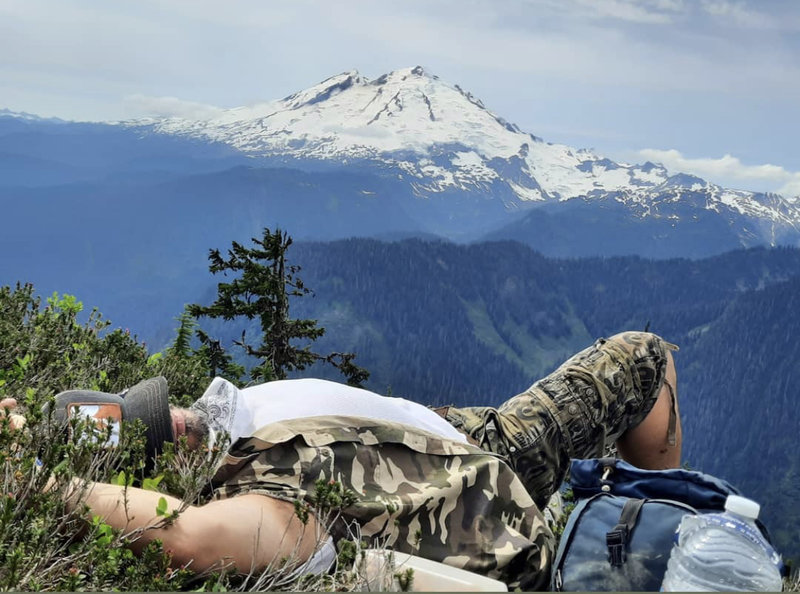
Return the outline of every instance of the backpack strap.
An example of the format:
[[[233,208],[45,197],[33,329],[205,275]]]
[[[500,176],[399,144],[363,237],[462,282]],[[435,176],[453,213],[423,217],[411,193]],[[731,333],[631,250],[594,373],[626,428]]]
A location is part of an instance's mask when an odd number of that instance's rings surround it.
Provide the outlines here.
[[[644,499],[629,499],[625,503],[621,512],[618,524],[610,531],[606,535],[606,540],[609,556],[609,561],[612,567],[621,567],[626,560],[626,549],[629,538],[637,522],[642,507],[645,501]]]

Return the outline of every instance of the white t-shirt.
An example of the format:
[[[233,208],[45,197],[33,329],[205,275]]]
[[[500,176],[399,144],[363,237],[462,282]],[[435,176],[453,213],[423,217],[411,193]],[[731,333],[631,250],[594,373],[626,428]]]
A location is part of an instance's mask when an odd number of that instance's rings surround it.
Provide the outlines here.
[[[242,389],[237,388],[227,380],[216,377],[201,397],[191,407],[208,421],[213,437],[220,432],[230,433],[232,443],[242,436],[248,436],[258,429],[273,422],[309,417],[335,415],[357,416],[410,425],[445,438],[466,442],[465,436],[432,410],[418,403],[401,398],[381,396],[370,391],[326,380],[310,379],[278,380]]]

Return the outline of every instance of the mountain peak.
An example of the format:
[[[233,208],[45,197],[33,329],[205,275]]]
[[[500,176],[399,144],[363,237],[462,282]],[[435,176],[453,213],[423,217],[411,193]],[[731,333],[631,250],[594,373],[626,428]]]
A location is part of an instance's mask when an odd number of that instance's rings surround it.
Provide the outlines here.
[[[234,108],[206,121],[161,121],[155,125],[161,131],[211,137],[216,140],[228,142],[249,153],[266,155],[289,148],[286,142],[291,136],[294,146],[303,146],[307,157],[330,158],[339,155],[377,156],[386,152],[405,151],[427,154],[432,146],[459,145],[476,148],[491,158],[500,150],[505,156],[519,154],[523,144],[536,140],[489,111],[482,102],[457,86],[444,82],[421,65],[392,71],[371,81],[353,70],[338,74],[280,100],[245,108]]]
[[[423,78],[427,78],[433,80],[439,80],[439,77],[427,70],[421,65],[416,66],[411,68],[400,69],[391,74],[398,74],[402,76],[413,76]]]
[[[334,94],[345,90],[354,85],[362,85],[365,81],[360,75],[357,70],[351,70],[328,78],[313,86],[293,94],[283,99],[283,102],[292,108],[296,108],[306,105],[312,105],[326,100]]]
[[[354,70],[341,73],[283,99],[250,108],[230,109],[218,117],[202,122],[162,121],[155,126],[159,131],[207,138],[231,145],[253,156],[270,156],[328,161],[359,159],[396,167],[416,180],[420,191],[439,192],[451,187],[484,189],[495,181],[510,186],[513,201],[559,200],[628,188],[651,188],[666,181],[666,170],[652,166],[645,170],[632,166],[613,163],[590,151],[545,142],[490,111],[482,101],[458,85],[446,82],[419,65],[392,71],[370,81]]]
[[[496,115],[467,90],[445,81],[419,65],[390,71],[371,81],[354,69],[338,74],[281,100],[226,111],[212,119],[200,121],[162,120],[153,125],[157,131],[208,139],[228,144],[251,156],[335,163],[367,162],[412,182],[418,195],[466,190],[484,194],[502,187],[506,208],[517,208],[525,204],[581,198],[613,197],[648,213],[657,200],[683,197],[686,191],[708,193],[707,208],[723,207],[747,214],[761,208],[752,201],[752,194],[724,190],[699,178],[685,174],[670,175],[662,165],[648,162],[640,166],[615,162],[589,150],[547,143]]]
[[[665,182],[665,186],[672,186],[683,187],[691,189],[698,189],[708,187],[708,182],[699,177],[692,174],[683,173],[679,173],[669,177]]]

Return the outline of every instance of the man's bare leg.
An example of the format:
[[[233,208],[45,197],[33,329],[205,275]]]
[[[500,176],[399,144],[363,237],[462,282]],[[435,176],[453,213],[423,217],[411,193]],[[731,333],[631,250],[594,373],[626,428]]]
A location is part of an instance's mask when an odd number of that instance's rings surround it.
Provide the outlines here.
[[[656,469],[675,468],[680,466],[682,438],[681,424],[677,401],[676,370],[671,352],[667,350],[667,362],[666,377],[653,407],[648,415],[640,424],[625,432],[616,442],[618,452],[623,459],[637,467],[645,469]],[[670,443],[669,436],[670,416],[673,410],[676,417],[674,445]],[[674,391],[674,400],[670,388]]]

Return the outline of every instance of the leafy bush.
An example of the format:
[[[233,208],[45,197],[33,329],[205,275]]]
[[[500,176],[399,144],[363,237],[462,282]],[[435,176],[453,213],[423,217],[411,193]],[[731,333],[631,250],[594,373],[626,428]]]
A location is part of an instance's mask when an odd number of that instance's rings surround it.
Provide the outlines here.
[[[168,379],[172,399],[182,400],[188,395],[202,393],[207,384],[205,361],[194,353],[171,350],[149,356],[146,347],[126,330],[109,330],[110,323],[94,309],[83,324],[77,320],[84,307],[74,296],[53,294],[43,307],[31,284],[19,285],[14,288],[0,286],[0,396],[17,396],[30,393],[37,403],[44,403],[48,397],[67,389],[80,388],[116,393],[148,377],[163,375]]]
[[[187,585],[192,575],[186,570],[169,570],[169,557],[156,542],[148,547],[141,556],[135,556],[127,546],[136,535],[126,535],[95,518],[86,523],[82,506],[69,514],[63,509],[66,497],[79,497],[85,483],[77,480],[119,482],[119,477],[133,477],[124,481],[152,486],[154,478],[144,476],[142,427],[125,427],[119,447],[105,448],[105,438],[94,435],[98,429],[72,420],[68,429],[57,424],[43,409],[59,391],[80,387],[115,393],[145,378],[161,374],[166,375],[171,386],[186,390],[206,383],[202,373],[202,362],[168,355],[149,358],[146,348],[125,330],[108,330],[109,325],[96,310],[89,313],[85,323],[77,322],[83,305],[72,296],[53,294],[43,305],[30,284],[0,288],[0,398],[14,397],[26,419],[25,429],[13,430],[9,418],[4,415],[0,427],[0,468],[2,472],[2,494],[0,498],[0,588],[18,590],[175,590]],[[179,401],[183,394],[173,395]]]
[[[109,329],[109,323],[95,309],[80,323],[83,305],[72,296],[54,294],[43,304],[29,284],[0,288],[0,398],[15,397],[26,420],[24,429],[14,429],[7,413],[0,416],[0,589],[31,591],[120,590],[124,591],[237,590],[353,590],[362,583],[355,569],[360,543],[344,542],[334,572],[318,576],[299,575],[290,558],[258,574],[238,575],[225,565],[197,576],[188,568],[170,566],[170,555],[156,539],[137,556],[128,547],[141,533],[114,529],[80,505],[68,514],[63,502],[82,495],[88,480],[165,491],[182,498],[185,507],[169,512],[163,506],[153,511],[168,524],[188,505],[205,503],[209,495],[208,485],[222,451],[189,450],[184,439],[166,449],[151,473],[144,472],[144,428],[140,422],[124,427],[118,447],[105,447],[111,428],[105,436],[87,422],[71,419],[67,428],[54,422],[50,413],[54,396],[65,389],[86,388],[115,393],[151,376],[166,376],[172,402],[184,406],[204,391],[208,382],[208,349],[191,350],[188,342],[194,327],[191,317],[182,315],[175,342],[163,352],[152,354],[127,331]],[[322,524],[333,519],[353,497],[335,484],[320,484],[312,507],[297,503],[298,517],[313,513]]]

